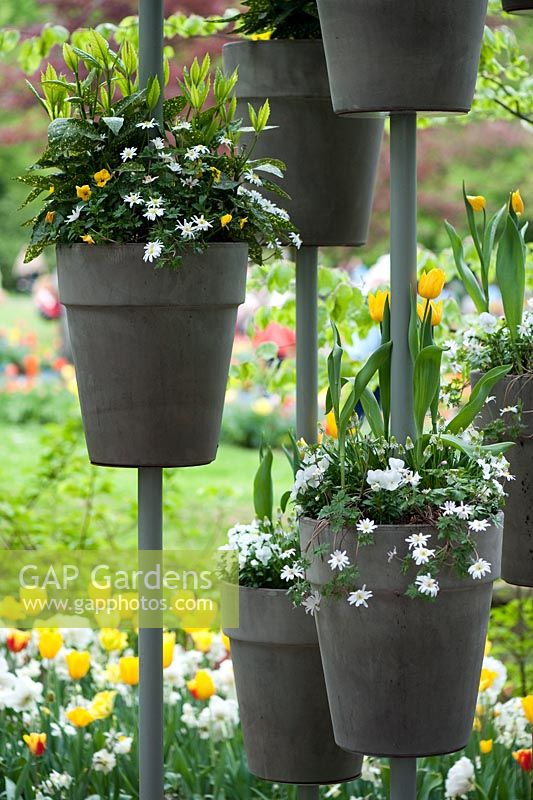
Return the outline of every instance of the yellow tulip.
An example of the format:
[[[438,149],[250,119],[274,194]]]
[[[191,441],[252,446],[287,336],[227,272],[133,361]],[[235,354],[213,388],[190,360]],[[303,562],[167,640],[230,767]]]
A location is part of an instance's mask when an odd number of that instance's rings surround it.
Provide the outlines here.
[[[92,236],[91,234],[80,235],[81,240],[90,245],[95,245],[95,241]]]
[[[486,208],[486,199],[483,195],[473,196],[467,195],[467,200],[470,205],[475,212],[480,212]]]
[[[99,641],[102,647],[108,652],[117,651],[121,651],[125,649],[128,643],[128,634],[115,628],[103,628],[99,634]]]
[[[121,682],[121,678],[120,667],[118,662],[109,662],[104,672],[104,677],[107,682],[112,684],[116,684]]]
[[[31,639],[31,632],[15,629],[11,629],[6,636],[6,644],[11,653],[19,653],[27,647]]]
[[[479,718],[477,717],[474,718],[473,729],[474,731],[479,732],[481,729],[481,722]]]
[[[529,723],[533,725],[533,695],[528,695],[522,699],[522,704],[525,715]]]
[[[230,639],[226,634],[222,633],[221,636],[222,642],[228,654],[231,650],[231,643]]]
[[[486,641],[484,651],[484,656],[488,656],[490,653],[492,649],[492,642],[488,639],[486,639]]]
[[[326,434],[336,439],[338,436],[338,427],[336,421],[334,412],[330,411],[326,416],[326,420],[325,429]]]
[[[445,281],[445,275],[444,271],[438,268],[433,268],[427,274],[424,269],[421,275],[418,284],[418,291],[419,295],[427,299],[434,299],[438,297],[442,291]]]
[[[167,669],[172,663],[174,655],[174,651],[176,640],[176,632],[165,632],[163,635],[163,669]]]
[[[84,201],[88,201],[91,197],[92,191],[89,185],[86,184],[81,186],[76,185],[76,194],[78,198]]]
[[[204,653],[208,652],[210,649],[215,635],[207,629],[199,629],[197,630],[191,630],[190,635],[197,650]]]
[[[54,220],[56,212],[54,211],[48,211],[45,216],[45,222],[48,224],[52,224]]]
[[[114,699],[117,694],[117,691],[108,691],[102,691],[96,694],[93,699],[89,708],[89,712],[94,719],[97,720],[105,719],[111,715],[113,711]]]
[[[127,656],[119,659],[120,677],[122,682],[128,685],[133,686],[139,684],[139,657]]]
[[[41,632],[38,645],[41,658],[50,660],[55,658],[63,645],[63,639],[59,631]]]
[[[225,227],[230,224],[233,218],[233,217],[230,213],[223,215],[220,219],[221,227]]]
[[[198,670],[194,679],[187,682],[187,687],[194,698],[201,701],[207,700],[216,693],[216,688],[210,673],[206,670]]]
[[[378,290],[375,294],[369,293],[368,298],[369,313],[373,321],[379,323],[383,321],[386,302],[388,300],[390,305],[390,291]]]
[[[47,736],[46,733],[32,733],[30,734],[26,734],[22,737],[32,755],[38,757],[42,756],[46,749]]]
[[[479,744],[481,754],[488,754],[492,751],[493,747],[493,742],[492,738],[487,740],[481,740]]]
[[[111,178],[112,177],[108,170],[104,168],[94,174],[94,179],[98,187],[104,187]]]
[[[84,728],[96,720],[95,719],[87,708],[81,707],[76,707],[66,712],[66,717],[75,727]]]
[[[485,691],[492,686],[497,676],[496,672],[484,667],[481,672],[479,689],[480,693]]]
[[[91,664],[91,654],[87,651],[79,651],[73,650],[65,656],[70,676],[73,680],[80,680],[86,676],[89,671]]]
[[[523,214],[525,210],[525,206],[522,198],[519,189],[518,189],[512,193],[511,198],[511,204],[513,209],[515,213],[519,216]]]
[[[417,303],[417,311],[419,319],[423,321],[425,316],[425,312],[427,307],[428,302],[429,302],[431,310],[431,323],[433,327],[438,325],[442,322],[443,308],[443,301],[439,301],[438,303],[434,303],[433,301],[427,301],[426,304]]]

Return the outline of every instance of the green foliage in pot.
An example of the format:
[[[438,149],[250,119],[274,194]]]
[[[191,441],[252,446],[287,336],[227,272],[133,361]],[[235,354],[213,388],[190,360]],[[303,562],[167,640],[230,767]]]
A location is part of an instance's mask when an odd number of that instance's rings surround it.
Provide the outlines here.
[[[279,255],[284,244],[300,245],[300,240],[286,212],[262,195],[258,188],[286,196],[272,179],[282,177],[284,165],[274,159],[251,159],[257,139],[268,129],[269,107],[268,100],[257,110],[249,106],[250,127],[235,119],[236,101],[233,92],[238,75],[225,76],[219,69],[211,74],[209,56],[185,69],[178,94],[163,103],[164,127],[153,117],[161,93],[157,79],[151,80],[146,90],[139,91],[137,52],[127,40],[116,52],[97,31],[92,31],[85,50],[65,43],[62,53],[69,78],[49,64],[41,79],[42,96],[32,89],[51,120],[46,151],[21,180],[32,187],[27,203],[45,193],[43,205],[36,217],[28,222],[33,231],[25,260],[30,261],[48,245],[82,243],[91,245],[140,242],[145,245],[145,261],[176,268],[185,252],[201,252],[213,242],[246,242],[253,262],[262,263],[264,246]],[[238,147],[242,131],[253,133],[249,146]]]
[[[242,4],[248,9],[236,18],[237,23],[236,32],[245,34],[258,39],[266,38],[279,39],[321,39],[322,37],[316,0],[247,0]]]

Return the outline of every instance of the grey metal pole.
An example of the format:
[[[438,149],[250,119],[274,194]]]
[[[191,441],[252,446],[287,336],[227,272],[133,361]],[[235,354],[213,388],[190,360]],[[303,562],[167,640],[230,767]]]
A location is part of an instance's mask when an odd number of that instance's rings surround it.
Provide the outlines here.
[[[317,303],[318,281],[318,247],[303,246],[296,253],[296,429],[298,438],[303,437],[307,443],[316,442],[317,434],[318,400],[318,316]]]
[[[390,172],[391,195],[390,204],[391,230],[391,338],[393,343],[391,361],[391,395],[394,399],[391,411],[391,432],[400,441],[405,441],[407,435],[414,439],[413,398],[413,371],[408,342],[408,332],[411,308],[411,294],[416,288],[417,254],[417,230],[416,225],[417,205],[416,152],[416,113],[391,114],[390,125]]]
[[[149,78],[157,75],[161,89],[161,95],[154,115],[162,122],[163,84],[163,42],[164,0],[139,0],[139,81],[142,88],[146,87]]]
[[[139,635],[140,677],[139,690],[139,800],[164,800],[163,694],[163,628],[140,628]],[[162,507],[162,468],[138,468],[138,540],[139,550],[162,551],[163,540]]]
[[[415,439],[415,428],[413,414],[413,367],[409,349],[408,338],[412,294],[416,289],[417,261],[417,200],[416,145],[417,120],[416,113],[403,114],[391,114],[390,125],[391,198],[390,202],[391,230],[391,337],[393,345],[391,359],[391,395],[394,399],[391,410],[391,433],[402,443],[408,436]],[[416,800],[416,758],[408,759],[391,759],[391,800]]]
[[[317,785],[299,785],[297,791],[298,800],[319,800],[320,794],[320,787]]]

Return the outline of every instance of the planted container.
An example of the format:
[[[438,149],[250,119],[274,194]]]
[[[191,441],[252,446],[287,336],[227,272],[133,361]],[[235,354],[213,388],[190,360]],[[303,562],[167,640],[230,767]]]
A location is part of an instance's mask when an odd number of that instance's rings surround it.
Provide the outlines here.
[[[274,156],[287,164],[283,187],[291,197],[290,201],[271,198],[286,208],[299,231],[305,245],[326,246],[354,246],[364,244],[367,238],[383,131],[383,120],[341,120],[336,117],[332,109],[323,45],[320,40],[274,40],[270,41],[241,41],[225,45],[223,49],[224,66],[227,72],[239,67],[239,81],[235,90],[239,100],[238,115],[246,117],[248,101],[255,106],[269,98],[271,109],[269,124],[279,127],[266,133],[254,151],[253,158]]]
[[[502,563],[502,578],[510,584],[533,587],[533,477],[532,473],[533,455],[533,375],[508,375],[498,382],[491,391],[494,400],[486,404],[478,419],[480,425],[484,427],[495,420],[507,421],[521,418],[520,431],[517,436],[515,446],[506,452],[505,456],[510,463],[510,472],[515,479],[505,484],[505,490],[508,496],[506,501]],[[502,409],[515,407],[522,412],[517,416],[511,411],[501,416]],[[474,372],[472,376],[473,386],[477,383],[482,373]],[[510,441],[515,439],[511,430],[505,438]]]
[[[347,781],[357,777],[361,772],[362,756],[346,752],[335,745],[314,619],[301,608],[295,609],[284,590],[239,588],[240,613],[239,627],[224,630],[231,640],[231,649],[245,748],[250,771],[258,777],[271,781],[299,784],[326,784]]]
[[[503,10],[509,13],[514,14],[518,14],[533,15],[533,0],[502,0]]]
[[[478,581],[440,572],[438,579],[440,591],[435,601],[422,597],[413,600],[404,594],[416,574],[402,574],[396,559],[390,553],[403,557],[407,551],[406,537],[414,532],[435,533],[431,526],[379,526],[374,533],[374,545],[360,548],[357,557],[361,584],[373,593],[366,607],[353,607],[343,598],[322,598],[319,612],[315,616],[336,743],[342,747],[373,755],[393,757],[419,757],[456,751],[466,746],[471,734],[477,699],[492,595],[492,584],[500,572],[502,529],[494,527],[476,536],[479,555],[492,563],[491,573]],[[300,525],[302,552],[312,561],[306,576],[318,591],[332,576],[327,554],[321,557],[313,555],[317,546],[346,550],[351,563],[355,563],[357,535],[352,529],[335,536],[328,526],[317,527],[315,520],[302,519]]]
[[[435,2],[418,0],[317,0],[323,36],[334,110],[338,114],[371,114],[379,112],[418,112],[430,114],[468,113],[473,99],[488,0],[442,0]]]
[[[129,467],[150,466],[187,466],[210,463],[216,455],[238,306],[244,300],[247,263],[247,245],[214,243],[202,254],[187,253],[177,270],[157,269],[143,261],[143,244],[106,246],[60,245],[57,251],[60,298],[66,308],[84,428],[90,459],[94,464]]]

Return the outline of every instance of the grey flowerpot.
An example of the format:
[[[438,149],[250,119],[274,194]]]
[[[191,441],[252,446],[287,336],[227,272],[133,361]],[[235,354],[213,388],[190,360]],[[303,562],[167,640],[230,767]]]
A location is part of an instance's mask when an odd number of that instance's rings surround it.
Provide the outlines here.
[[[502,408],[522,404],[522,419],[524,426],[515,446],[504,454],[510,463],[510,472],[516,479],[505,483],[505,490],[508,495],[506,502],[502,562],[502,578],[510,584],[533,587],[533,476],[532,472],[533,458],[533,376],[526,377],[509,375],[504,377],[491,391],[494,400],[485,405],[478,419],[478,424],[483,427],[494,420],[501,419],[500,412]],[[476,384],[482,373],[475,371],[472,375],[472,385]]]
[[[419,112],[429,114],[445,114],[467,112],[471,106],[475,85],[488,0],[401,0],[317,0],[325,48],[333,105],[337,114],[352,114],[384,112]]]
[[[533,0],[503,0],[502,2],[503,10],[509,13],[514,14],[533,15]]]
[[[157,269],[143,261],[143,245],[89,246],[85,245],[59,246],[57,255],[60,297],[66,309],[89,457],[94,464],[129,467],[146,466],[188,466],[211,462],[216,455],[238,305],[244,301],[247,264],[246,244],[212,244],[205,253],[185,255],[179,270]]]
[[[250,771],[259,777],[271,781],[299,784],[326,784],[343,782],[357,777],[361,773],[362,756],[342,750],[335,744],[327,699],[314,619],[301,608],[295,609],[283,590],[239,588],[240,614],[239,627],[224,630],[231,640],[231,648],[245,747]]]
[[[387,557],[395,549],[402,558],[407,552],[406,537],[413,532],[435,533],[434,529],[415,526],[380,526],[375,532],[375,545],[359,548],[360,583],[373,592],[367,608],[350,606],[346,599],[322,598],[319,611],[315,616],[335,737],[339,746],[368,754],[392,757],[419,757],[456,751],[466,746],[471,733],[477,699],[492,593],[492,582],[499,576],[502,532],[496,527],[478,536],[479,555],[492,563],[492,573],[481,580],[462,580],[451,574],[439,577],[440,592],[434,603],[424,598],[413,600],[403,594],[417,573],[401,574],[400,563]],[[326,557],[314,556],[315,547],[325,544],[328,548],[345,550],[353,564],[356,556],[356,535],[353,529],[335,538],[328,526],[317,532],[315,520],[303,519],[300,526],[302,550],[311,561],[307,577],[318,590],[333,577]]]
[[[271,107],[270,124],[280,127],[265,133],[254,150],[253,157],[274,157],[285,162],[287,169],[284,180],[279,182],[292,199],[288,202],[273,195],[272,199],[288,210],[300,232],[305,245],[326,246],[354,246],[364,244],[367,238],[384,123],[379,120],[340,120],[332,111],[323,44],[318,40],[276,40],[271,41],[242,41],[228,44],[223,47],[224,66],[227,72],[239,67],[239,81],[235,90],[239,99],[237,115],[248,121],[247,102],[257,107],[268,97]]]

